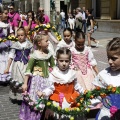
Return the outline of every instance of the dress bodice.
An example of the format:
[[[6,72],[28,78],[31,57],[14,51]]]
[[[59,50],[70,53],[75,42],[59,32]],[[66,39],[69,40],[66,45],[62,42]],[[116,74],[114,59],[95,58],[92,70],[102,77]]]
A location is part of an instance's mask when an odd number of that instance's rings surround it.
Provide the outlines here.
[[[82,74],[85,74],[83,75],[87,74],[87,67],[89,67],[88,55],[88,51],[86,51],[85,54],[81,53],[77,54],[77,53],[72,52],[72,61],[75,67],[76,68],[81,70]]]
[[[0,38],[5,38],[7,35],[8,37],[8,35],[10,32],[10,25],[8,23],[0,22]]]
[[[5,23],[0,21],[0,39],[3,39],[7,37],[10,31],[10,27],[9,24]],[[1,42],[0,45],[0,50],[8,50],[9,48],[12,44],[12,42],[7,40],[6,42]]]
[[[43,57],[39,55],[37,50],[35,51],[34,52],[30,57],[30,60],[29,60],[27,68],[25,74],[32,74],[33,76],[38,75],[42,76],[43,77],[48,77],[49,75],[49,67],[53,67],[55,65],[54,62],[53,55],[52,57],[51,53],[47,53],[49,54],[45,57]]]
[[[15,55],[16,55],[14,59],[14,61],[20,61],[24,63],[25,64],[29,63],[28,62],[28,57],[31,51],[30,49],[26,49],[22,48],[24,49],[16,49],[15,51]]]
[[[67,102],[72,103],[70,102],[74,102],[74,101],[77,97],[78,95],[79,97],[79,94],[76,90],[75,92],[74,85],[74,80],[73,82],[66,84],[64,84],[54,83],[55,89],[53,93],[50,97],[51,100],[58,102],[60,101],[59,94],[62,93],[63,93],[65,98],[66,98]]]

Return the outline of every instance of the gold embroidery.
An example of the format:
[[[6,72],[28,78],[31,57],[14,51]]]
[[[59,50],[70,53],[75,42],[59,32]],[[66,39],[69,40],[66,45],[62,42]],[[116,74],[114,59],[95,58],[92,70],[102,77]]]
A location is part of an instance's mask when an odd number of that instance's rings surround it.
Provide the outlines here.
[[[42,73],[42,68],[40,67],[34,67],[33,74],[33,75],[37,75],[44,76],[43,71]]]
[[[40,67],[34,67],[34,70],[32,71],[37,71],[42,72],[42,68]]]

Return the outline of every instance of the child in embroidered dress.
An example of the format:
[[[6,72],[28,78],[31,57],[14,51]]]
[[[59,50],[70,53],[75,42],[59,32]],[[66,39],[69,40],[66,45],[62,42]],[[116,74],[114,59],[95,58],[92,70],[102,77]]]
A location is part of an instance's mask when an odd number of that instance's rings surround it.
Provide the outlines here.
[[[36,103],[39,98],[37,94],[37,91],[41,91],[49,86],[48,77],[49,79],[49,67],[53,67],[54,65],[54,61],[53,57],[51,53],[48,49],[49,42],[48,39],[48,35],[46,31],[42,31],[37,35],[35,37],[35,44],[37,47],[37,51],[36,49],[30,57],[30,60],[29,60],[27,68],[25,74],[25,78],[23,86],[22,85],[23,91],[25,91],[27,90],[29,94],[29,97]],[[33,110],[24,98],[20,111],[20,115],[19,116],[20,120],[40,120],[41,116],[41,114],[40,112],[35,110],[34,108]]]
[[[11,100],[22,100],[21,87],[19,85],[23,83],[24,78],[24,74],[26,67],[26,66],[28,62],[28,58],[30,54],[32,51],[33,46],[32,43],[29,42],[26,38],[26,34],[24,29],[22,28],[21,28],[17,30],[17,33],[18,41],[14,43],[11,47],[11,50],[9,54],[9,58],[7,67],[5,71],[4,72],[4,73],[8,73],[10,69],[11,64],[12,65],[11,76],[13,80],[10,83],[10,89],[9,96]],[[18,86],[20,87],[17,87]]]
[[[8,35],[13,33],[13,32],[12,28],[11,28],[9,23],[7,22],[8,16],[8,11],[7,9],[2,7],[2,5],[0,5],[0,66],[1,66],[0,69],[0,82],[4,83],[9,81],[10,79],[10,73],[6,74],[4,74],[4,70],[5,70],[8,63],[8,55],[10,51],[10,46],[11,48],[12,42],[10,40],[2,41],[1,40],[4,39],[2,40],[6,39],[6,38]]]
[[[94,85],[92,83],[95,77],[98,73],[97,64],[93,54],[91,50],[91,49],[86,46],[85,45],[85,36],[83,32],[76,32],[75,39],[75,47],[73,47],[71,48],[72,56],[72,63],[71,67],[76,70],[77,70],[77,79],[81,86],[85,89],[90,90],[94,89]]]
[[[75,44],[73,40],[71,39],[72,35],[72,30],[69,28],[65,28],[63,32],[64,39],[61,40],[58,44],[55,51],[59,50],[58,49],[62,47],[66,47],[70,49],[70,48],[75,46]],[[57,52],[55,52],[55,53],[56,53]]]
[[[63,47],[58,50],[57,51],[56,58],[57,56],[57,67],[54,67],[52,72],[50,74],[49,81],[51,85],[47,88],[42,91],[38,91],[38,95],[41,97],[42,96],[49,96],[49,99],[53,101],[53,104],[57,105],[55,106],[59,106],[63,109],[66,108],[75,107],[75,100],[79,94],[84,92],[83,88],[77,82],[76,75],[76,71],[73,70],[69,68],[70,63],[71,59],[71,51],[67,48]],[[49,113],[46,109],[45,115],[45,119],[43,116],[42,120],[44,119],[47,120],[47,119],[49,120]],[[54,120],[54,117],[53,118]]]
[[[115,37],[117,38],[113,38],[113,40],[112,40],[108,43],[106,48],[108,60],[108,62],[110,66],[107,68],[101,71],[98,75],[93,83],[96,86],[103,87],[101,88],[106,88],[107,86],[111,86],[116,87],[120,86],[120,37]],[[100,111],[96,117],[96,120],[120,120],[120,93],[118,94],[111,94],[105,98],[103,100],[103,106]],[[115,112],[113,111],[112,113],[112,108],[113,110],[114,108]]]
[[[54,51],[55,51],[54,49],[55,49],[56,46],[60,42],[53,36],[51,31],[48,31],[48,36],[49,36],[49,45],[48,48],[54,56]],[[44,20],[42,22],[41,17],[37,16],[35,20],[37,25],[36,26],[40,26],[40,25],[47,26],[48,25],[49,26],[50,24],[45,24],[43,23]],[[43,18],[44,19],[44,18]],[[37,33],[36,34],[37,34]]]

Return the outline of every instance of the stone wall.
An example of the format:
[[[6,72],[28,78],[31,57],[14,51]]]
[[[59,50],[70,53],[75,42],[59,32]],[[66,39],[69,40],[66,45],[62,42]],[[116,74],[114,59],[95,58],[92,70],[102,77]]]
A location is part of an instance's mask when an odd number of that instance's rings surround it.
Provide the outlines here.
[[[98,23],[98,31],[100,31],[105,32],[103,31],[107,32],[120,33],[120,20],[96,20]]]

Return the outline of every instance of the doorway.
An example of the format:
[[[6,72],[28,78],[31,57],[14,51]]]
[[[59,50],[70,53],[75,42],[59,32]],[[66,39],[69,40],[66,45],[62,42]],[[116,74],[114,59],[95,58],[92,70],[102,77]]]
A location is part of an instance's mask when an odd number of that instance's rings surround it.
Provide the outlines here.
[[[101,0],[96,0],[96,18],[100,18],[101,10]]]
[[[64,1],[60,1],[60,13],[62,9],[65,13],[66,16],[67,14],[67,5],[64,4]]]

